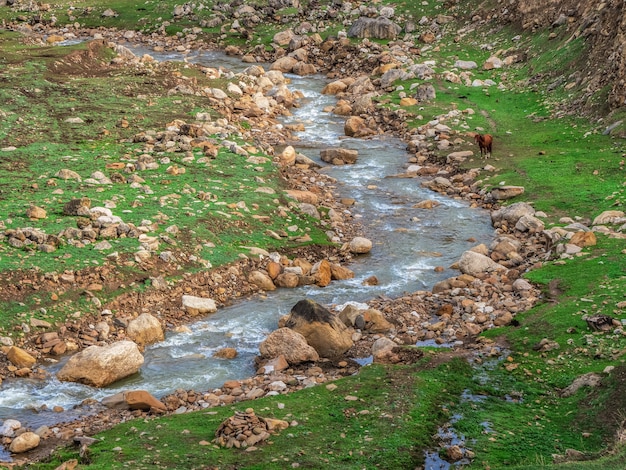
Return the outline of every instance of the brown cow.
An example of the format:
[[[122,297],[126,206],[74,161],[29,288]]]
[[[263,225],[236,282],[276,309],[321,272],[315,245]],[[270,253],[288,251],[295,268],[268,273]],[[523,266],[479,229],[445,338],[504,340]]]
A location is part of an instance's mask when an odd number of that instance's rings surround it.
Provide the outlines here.
[[[486,156],[484,157],[491,156],[492,151],[492,147],[493,137],[489,134],[477,134],[474,136],[476,143],[477,141],[481,153],[481,157]]]

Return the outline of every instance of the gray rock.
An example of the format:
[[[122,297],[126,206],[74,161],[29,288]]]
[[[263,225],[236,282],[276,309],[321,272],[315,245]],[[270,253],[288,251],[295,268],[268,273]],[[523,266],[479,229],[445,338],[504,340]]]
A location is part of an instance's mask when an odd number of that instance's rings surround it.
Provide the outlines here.
[[[496,271],[503,271],[507,269],[505,267],[497,263],[490,258],[484,255],[471,251],[465,251],[462,255],[458,263],[460,271],[465,274],[476,275]]]
[[[395,39],[401,33],[401,27],[390,20],[388,18],[380,17],[376,19],[364,17],[361,17],[352,24],[347,33],[348,37],[368,38],[387,39]]]

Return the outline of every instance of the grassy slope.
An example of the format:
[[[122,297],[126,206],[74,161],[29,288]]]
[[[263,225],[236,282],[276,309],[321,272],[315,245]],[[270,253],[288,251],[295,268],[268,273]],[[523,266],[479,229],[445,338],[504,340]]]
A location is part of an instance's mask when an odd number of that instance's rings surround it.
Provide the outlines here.
[[[311,218],[300,213],[282,194],[283,186],[270,156],[234,135],[230,137],[254,156],[264,158],[264,162],[253,163],[223,147],[216,157],[207,162],[201,148],[192,149],[191,153],[162,151],[152,154],[160,167],[135,173],[145,181],[138,188],[125,182],[101,185],[86,181],[96,171],[126,179],[130,174],[110,166],[116,164],[124,166],[145,151],[142,145],[132,142],[132,136],[142,131],[162,131],[175,119],[192,122],[197,112],[209,113],[215,118],[219,117],[206,97],[168,93],[177,75],[189,76],[205,87],[226,87],[223,79],[211,80],[191,68],[174,65],[170,71],[148,74],[109,69],[103,65],[113,53],[106,48],[98,52],[102,55],[81,62],[82,69],[66,57],[84,52],[86,45],[41,48],[23,45],[14,33],[0,32],[0,43],[3,48],[0,90],[3,118],[0,124],[0,148],[16,148],[0,151],[0,208],[4,229],[36,228],[48,234],[57,234],[69,227],[76,227],[76,217],[63,215],[63,205],[73,198],[90,197],[92,207],[107,205],[126,222],[139,226],[146,221],[153,223],[152,236],[167,236],[175,242],[171,245],[161,244],[160,250],[181,250],[194,255],[198,261],[185,263],[187,272],[228,263],[247,251],[242,246],[262,246],[270,250],[298,245],[294,238],[308,234],[313,243],[328,244],[322,227]],[[119,238],[110,241],[112,248],[102,251],[93,250],[90,245],[80,248],[64,243],[53,253],[42,253],[34,245],[18,250],[5,243],[0,244],[0,274],[32,269],[42,272],[72,271],[102,264],[105,256],[115,253],[132,256],[140,246],[136,238]],[[76,296],[69,288],[56,302],[39,293],[8,299],[0,306],[0,328],[7,332],[25,316],[41,316],[40,308],[46,308],[45,320],[60,320],[73,313],[79,305],[63,302]],[[293,224],[298,226],[291,238],[278,241],[266,234],[267,230],[284,231]],[[25,213],[30,205],[42,206],[47,213],[46,219],[30,220]],[[64,180],[54,176],[65,167],[77,172],[83,180]],[[117,276],[132,278],[138,267],[119,264]],[[164,230],[176,225],[181,233],[177,237]],[[254,192],[259,187],[271,188],[275,193]],[[77,117],[84,123],[72,124],[65,120]],[[219,136],[208,137],[217,144],[224,139]],[[87,311],[91,306],[86,302],[81,307]],[[171,172],[172,168],[183,169],[176,174]],[[201,192],[211,197],[199,198]],[[104,297],[115,293],[102,292]],[[287,208],[281,216],[280,207]],[[71,72],[73,66],[80,72]]]
[[[518,317],[521,326],[490,331],[487,336],[505,335],[511,346],[505,362],[483,357],[483,366],[474,370],[474,380],[468,380],[468,371],[459,365],[413,375],[410,369],[403,371],[402,387],[382,383],[396,371],[378,367],[364,370],[359,377],[338,381],[339,390],[330,393],[323,387],[279,398],[264,399],[253,404],[259,414],[297,420],[301,424],[272,439],[273,444],[251,454],[192,444],[210,439],[219,422],[232,413],[232,408],[215,410],[216,414],[198,413],[124,425],[104,434],[105,442],[94,447],[92,468],[111,468],[119,456],[109,450],[120,444],[124,458],[147,467],[172,468],[174,459],[186,458],[190,467],[219,464],[220,468],[282,468],[296,461],[303,467],[319,468],[320,453],[336,468],[370,468],[378,463],[387,468],[413,468],[422,452],[435,446],[428,440],[443,414],[455,412],[463,417],[454,425],[459,432],[474,439],[467,444],[477,454],[472,468],[624,468],[624,451],[587,463],[552,465],[552,456],[572,447],[594,457],[612,444],[626,408],[621,398],[624,340],[623,334],[592,334],[583,320],[583,314],[604,313],[624,318],[624,311],[616,308],[625,291],[623,242],[600,237],[599,245],[584,256],[563,264],[551,263],[527,275],[530,280],[545,285],[550,301]],[[575,42],[566,47],[539,34],[521,39],[533,55],[522,65],[494,72],[475,71],[476,76],[504,82],[509,90],[474,88],[438,83],[438,102],[431,108],[413,110],[426,120],[452,106],[475,109],[470,129],[483,128],[496,136],[495,163],[500,171],[485,184],[523,184],[527,190],[522,199],[533,202],[536,208],[546,211],[552,224],[564,215],[591,219],[604,210],[623,207],[623,142],[601,134],[604,125],[594,126],[582,118],[549,119],[555,104],[578,91],[559,88],[550,94],[544,93],[546,82],[518,87],[519,78],[575,66],[584,46]],[[490,54],[479,46],[487,40],[478,31],[467,36],[459,43],[443,42],[439,51],[424,51],[423,59],[435,59],[442,68],[453,57],[482,61]],[[574,377],[589,371],[601,372],[608,365],[619,366],[598,390],[584,388],[570,398],[559,398],[558,390],[568,385]],[[419,5],[415,2],[405,2],[416,18],[442,12],[439,4]],[[488,40],[500,48],[512,47],[510,38],[518,32],[501,29]],[[560,348],[543,354],[532,349],[544,337],[557,342]],[[402,402],[404,420],[382,421],[383,414],[395,415],[389,404]],[[458,399],[461,388],[485,399],[470,401]],[[349,393],[366,400],[355,405],[337,399]],[[361,405],[376,414],[353,416],[349,408],[361,411]],[[549,294],[548,286],[554,280],[561,292]],[[62,459],[76,454],[66,453],[45,468],[52,468]],[[277,402],[285,403],[284,412],[276,412]],[[444,400],[434,399],[438,392]]]

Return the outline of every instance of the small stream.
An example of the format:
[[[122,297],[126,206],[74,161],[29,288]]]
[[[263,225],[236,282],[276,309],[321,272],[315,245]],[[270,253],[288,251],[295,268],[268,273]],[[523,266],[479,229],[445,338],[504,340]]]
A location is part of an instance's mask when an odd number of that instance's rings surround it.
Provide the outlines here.
[[[357,164],[327,168],[321,170],[337,179],[337,191],[340,197],[354,198],[357,203],[349,209],[364,227],[365,235],[375,242],[371,253],[356,258],[349,267],[355,272],[355,279],[334,282],[326,287],[306,286],[294,289],[279,289],[262,297],[256,296],[220,310],[212,316],[189,325],[190,331],[185,333],[168,332],[164,342],[148,347],[145,352],[145,362],[140,373],[103,389],[56,381],[54,374],[63,366],[63,361],[46,366],[51,378],[43,382],[26,379],[4,381],[0,387],[0,420],[12,418],[33,429],[43,425],[49,426],[77,417],[79,413],[71,408],[88,398],[100,399],[123,390],[143,388],[159,398],[179,388],[203,391],[221,386],[228,379],[242,379],[255,374],[254,358],[258,353],[258,346],[268,333],[277,328],[277,322],[299,299],[310,298],[322,304],[341,305],[350,302],[363,302],[380,295],[395,297],[418,290],[429,290],[437,282],[459,273],[449,269],[436,273],[434,267],[441,266],[447,268],[475,243],[488,243],[494,236],[488,212],[470,208],[465,201],[448,198],[421,188],[419,179],[388,177],[403,172],[408,158],[404,143],[394,138],[382,137],[365,140],[345,138],[343,134],[344,118],[321,111],[336,100],[333,96],[320,95],[326,80],[319,76],[305,77],[290,76],[292,89],[302,91],[306,97],[284,124],[304,122],[306,129],[293,144],[296,150],[319,162],[319,149],[338,146],[359,150]],[[247,66],[219,53],[199,53],[186,59],[214,67],[221,66],[237,71]],[[213,358],[213,353],[224,347],[236,348],[239,355],[234,359]],[[437,200],[441,206],[431,210],[412,208],[414,204],[425,199]],[[179,54],[162,55],[136,49],[137,54],[146,52],[159,60],[180,58]],[[380,282],[375,286],[363,286],[363,281],[374,274]],[[49,411],[56,405],[67,410],[60,413]],[[0,450],[0,461],[10,458]]]

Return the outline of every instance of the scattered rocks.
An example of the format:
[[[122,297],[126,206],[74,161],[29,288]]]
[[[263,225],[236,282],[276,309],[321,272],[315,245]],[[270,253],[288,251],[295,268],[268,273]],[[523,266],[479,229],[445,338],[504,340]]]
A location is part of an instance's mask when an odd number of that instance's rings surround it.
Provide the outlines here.
[[[231,448],[244,448],[254,446],[266,440],[271,436],[271,432],[277,432],[287,428],[289,423],[279,420],[270,419],[270,420],[260,417],[255,414],[253,409],[249,408],[244,412],[235,412],[234,416],[227,419],[222,423],[216,431],[213,442],[222,447]]]

